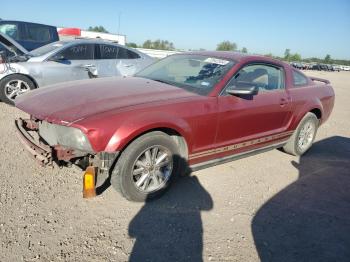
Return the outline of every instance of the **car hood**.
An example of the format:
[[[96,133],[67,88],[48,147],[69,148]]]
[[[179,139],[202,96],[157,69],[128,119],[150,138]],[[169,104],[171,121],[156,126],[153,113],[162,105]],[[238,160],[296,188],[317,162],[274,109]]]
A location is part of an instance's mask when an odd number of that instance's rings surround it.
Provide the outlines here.
[[[15,53],[17,55],[23,55],[28,54],[28,50],[27,50],[21,45],[12,38],[0,32],[0,43],[6,48],[10,51]]]
[[[143,78],[133,77],[111,77],[98,79],[69,82],[34,90],[16,98],[15,103],[16,107],[39,119],[60,124],[69,124],[93,115],[108,111],[144,104],[193,96],[198,96],[195,94],[187,91],[167,84]]]

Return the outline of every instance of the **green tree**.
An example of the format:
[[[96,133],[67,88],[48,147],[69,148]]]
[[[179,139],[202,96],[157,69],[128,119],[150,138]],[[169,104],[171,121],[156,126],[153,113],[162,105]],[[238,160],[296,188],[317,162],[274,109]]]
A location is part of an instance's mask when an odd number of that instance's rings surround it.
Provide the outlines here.
[[[328,64],[332,63],[332,60],[330,55],[328,54],[327,54],[324,59],[324,62]]]
[[[150,49],[167,50],[174,50],[175,48],[173,43],[166,40],[161,40],[159,39],[154,41],[148,40],[147,40],[143,43],[142,47],[145,48]]]
[[[152,49],[152,41],[151,40],[147,40],[143,43],[142,47],[148,49]]]
[[[220,43],[217,46],[216,50],[219,51],[233,51],[237,50],[237,44],[233,42],[228,41],[224,41]]]
[[[290,55],[291,57],[290,49],[286,49],[284,53],[284,58],[285,60],[290,61]]]
[[[93,27],[91,26],[86,30],[96,32],[106,33],[110,33],[102,26],[97,26]]]
[[[138,47],[136,43],[130,42],[131,43],[126,43],[126,45],[127,47],[136,48]]]
[[[243,53],[248,53],[248,51],[246,47],[243,47],[241,51]]]
[[[289,58],[290,58],[290,61],[301,61],[302,59],[300,54],[296,53],[295,54],[291,54]]]

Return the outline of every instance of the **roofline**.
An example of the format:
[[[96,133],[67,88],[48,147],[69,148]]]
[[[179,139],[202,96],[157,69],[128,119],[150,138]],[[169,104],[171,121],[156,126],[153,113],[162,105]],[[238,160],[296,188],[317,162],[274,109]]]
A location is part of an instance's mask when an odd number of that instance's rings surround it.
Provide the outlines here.
[[[7,22],[14,23],[12,22],[18,23],[22,23],[31,24],[40,25],[53,27],[57,28],[56,26],[39,23],[33,22],[20,21],[16,20],[0,20],[0,23]]]

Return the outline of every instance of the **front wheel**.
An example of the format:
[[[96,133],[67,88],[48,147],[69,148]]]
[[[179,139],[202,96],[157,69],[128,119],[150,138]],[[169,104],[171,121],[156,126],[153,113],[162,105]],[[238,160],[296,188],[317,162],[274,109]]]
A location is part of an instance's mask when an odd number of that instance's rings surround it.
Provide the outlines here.
[[[319,121],[314,113],[308,112],[303,118],[300,122],[297,128],[286,144],[283,148],[284,151],[290,154],[297,156],[301,156],[311,147],[316,135],[317,130]]]
[[[35,88],[35,86],[32,80],[27,77],[23,75],[17,74],[13,74],[1,79],[0,84],[0,100],[8,104],[13,105],[16,98],[24,93],[25,93]]]
[[[134,141],[123,151],[112,172],[111,181],[112,186],[126,198],[133,201],[145,201],[160,195],[163,193],[178,173],[178,158],[179,154],[177,146],[171,138],[163,132],[155,131],[141,136]]]

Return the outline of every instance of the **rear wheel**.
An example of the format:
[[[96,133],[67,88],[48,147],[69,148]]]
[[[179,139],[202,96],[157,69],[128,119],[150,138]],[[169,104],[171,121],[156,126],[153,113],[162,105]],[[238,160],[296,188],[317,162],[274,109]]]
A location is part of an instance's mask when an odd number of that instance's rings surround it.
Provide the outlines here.
[[[18,74],[14,74],[9,76],[2,79],[1,78],[0,85],[0,99],[4,102],[11,105],[14,105],[14,100],[19,96],[33,89],[35,89],[35,86],[32,80],[27,77],[23,75]]]
[[[151,199],[162,194],[173,180],[178,172],[178,162],[177,157],[179,154],[177,146],[171,138],[163,132],[155,131],[146,134],[138,138],[129,145],[123,152],[117,162],[112,172],[111,181],[112,186],[126,198],[133,201],[142,201]]]
[[[292,135],[287,143],[283,148],[284,151],[290,154],[294,155],[299,156],[303,154],[311,147],[316,135],[317,130],[319,121],[314,113],[308,112],[303,118],[300,122],[297,128]]]

